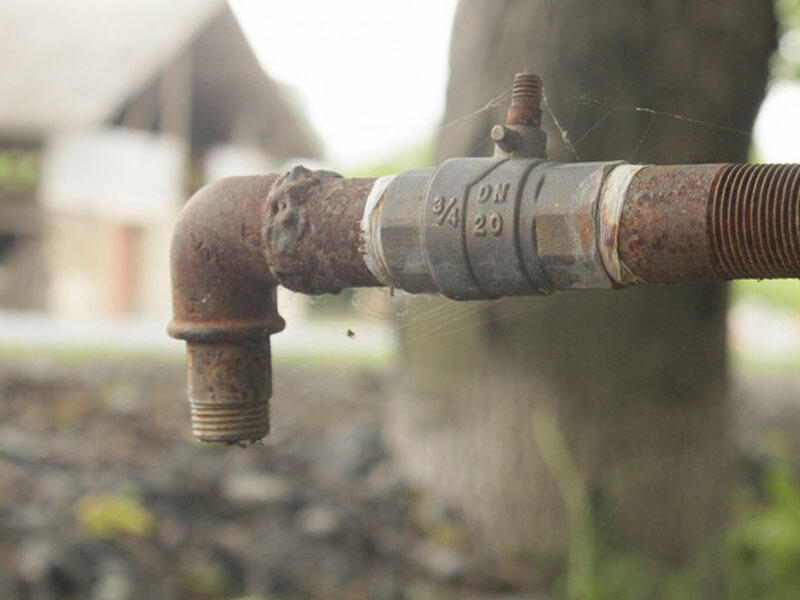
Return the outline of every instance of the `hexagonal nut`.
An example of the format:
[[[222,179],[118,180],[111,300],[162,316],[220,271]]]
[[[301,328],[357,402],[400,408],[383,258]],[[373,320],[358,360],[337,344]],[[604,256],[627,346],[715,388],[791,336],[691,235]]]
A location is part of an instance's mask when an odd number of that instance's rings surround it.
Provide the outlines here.
[[[546,174],[537,198],[537,208],[534,220],[536,247],[540,264],[557,290],[578,290],[612,288],[611,280],[605,270],[598,247],[597,236],[596,208],[602,184],[606,173],[614,163],[594,163],[590,164],[569,164],[553,167]]]
[[[397,175],[387,187],[380,211],[380,242],[384,259],[391,274],[391,279],[395,286],[413,293],[434,291],[436,288],[428,273],[421,247],[420,214],[424,197],[425,187],[435,169],[428,168],[408,171]]]

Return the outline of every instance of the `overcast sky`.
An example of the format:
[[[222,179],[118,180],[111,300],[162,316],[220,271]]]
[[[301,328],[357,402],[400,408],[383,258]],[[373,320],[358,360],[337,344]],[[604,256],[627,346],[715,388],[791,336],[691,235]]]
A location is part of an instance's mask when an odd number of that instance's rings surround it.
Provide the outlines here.
[[[294,88],[314,129],[324,142],[329,161],[336,167],[372,162],[431,137],[441,118],[447,79],[447,54],[456,0],[405,0],[401,2],[381,2],[373,0],[322,1],[318,0],[231,0],[232,5],[259,58],[270,76]]]

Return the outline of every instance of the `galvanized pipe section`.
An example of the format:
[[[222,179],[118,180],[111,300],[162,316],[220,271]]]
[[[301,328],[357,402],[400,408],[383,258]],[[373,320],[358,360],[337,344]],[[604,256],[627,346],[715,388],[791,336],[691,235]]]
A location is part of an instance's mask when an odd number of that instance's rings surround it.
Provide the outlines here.
[[[554,291],[613,288],[614,281],[606,271],[600,251],[596,213],[606,177],[619,163],[558,164],[535,158],[517,159],[460,158],[447,161],[437,169],[416,170],[399,175],[381,186],[381,197],[369,203],[362,222],[367,243],[367,260],[377,279],[388,285],[416,293],[435,292],[459,300],[550,293]]]
[[[674,283],[692,281],[714,281],[744,278],[787,278],[800,276],[800,165],[753,165],[712,164],[706,165],[652,166],[642,168],[632,180],[626,192],[619,227],[619,256],[628,274],[621,283]]]

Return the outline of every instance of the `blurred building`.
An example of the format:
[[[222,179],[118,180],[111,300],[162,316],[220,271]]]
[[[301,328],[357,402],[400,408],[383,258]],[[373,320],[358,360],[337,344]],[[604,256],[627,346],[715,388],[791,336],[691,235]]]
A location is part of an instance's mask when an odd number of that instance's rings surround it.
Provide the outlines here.
[[[294,110],[285,92],[263,72],[229,7],[223,0],[75,0],[2,0],[0,7],[0,308],[44,308],[67,315],[164,313],[169,305],[168,248],[172,221],[187,196],[205,181],[227,175],[270,171],[294,157],[317,157],[318,148],[303,119]]]

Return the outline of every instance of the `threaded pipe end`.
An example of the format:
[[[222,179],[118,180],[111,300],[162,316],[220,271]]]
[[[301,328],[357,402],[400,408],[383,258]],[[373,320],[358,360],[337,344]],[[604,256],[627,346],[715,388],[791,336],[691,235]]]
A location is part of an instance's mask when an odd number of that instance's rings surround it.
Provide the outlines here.
[[[512,87],[512,103],[517,102],[533,102],[538,105],[541,101],[542,91],[542,82],[540,76],[530,74],[520,73],[515,76]]]
[[[784,278],[800,276],[800,164],[780,164],[760,165],[736,164],[727,166],[720,170],[711,187],[707,211],[707,226],[709,253],[715,270],[722,279],[753,278]]]
[[[507,114],[507,125],[519,125],[539,127],[541,122],[542,80],[538,75],[520,73],[515,76],[512,88],[511,102]]]
[[[254,441],[262,438],[269,433],[270,423],[268,402],[264,402],[252,404],[232,404],[228,405],[214,402],[206,402],[190,397],[190,403],[192,430],[194,437],[206,442],[218,442],[233,443],[241,441]]]
[[[189,398],[193,434],[198,439],[205,442],[231,443],[256,441],[268,434],[270,429],[269,402],[271,395],[271,362],[269,336],[259,338],[235,340],[226,342],[187,342]]]

